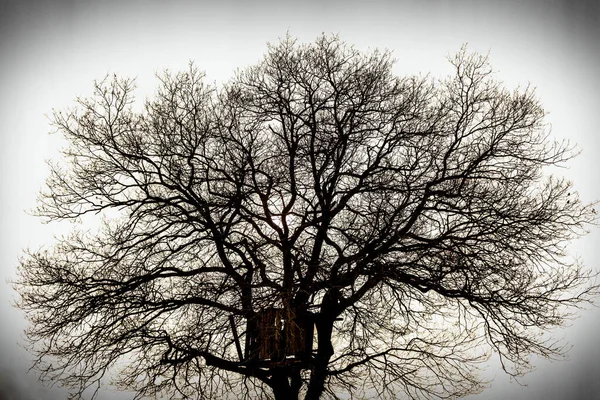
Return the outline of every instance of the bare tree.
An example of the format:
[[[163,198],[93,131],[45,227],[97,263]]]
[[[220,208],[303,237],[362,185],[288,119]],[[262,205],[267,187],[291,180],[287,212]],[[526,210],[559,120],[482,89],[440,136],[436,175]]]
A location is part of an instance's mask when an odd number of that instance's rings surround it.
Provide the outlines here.
[[[88,214],[104,216],[101,229],[94,233],[76,229],[46,250],[30,251],[21,260],[17,289],[31,325],[28,335],[42,378],[76,388],[78,395],[117,368],[116,386],[137,391],[137,397],[165,395],[170,398],[336,398],[340,396],[439,398],[465,395],[483,389],[477,370],[493,351],[500,355],[506,373],[518,375],[528,370],[528,354],[555,357],[564,350],[545,333],[570,318],[573,310],[591,300],[598,288],[590,273],[566,255],[566,245],[596,221],[592,204],[583,204],[569,182],[549,176],[548,167],[560,165],[575,155],[568,144],[550,141],[543,110],[531,89],[508,91],[493,78],[487,58],[462,50],[451,60],[455,73],[443,81],[422,77],[397,78],[392,71],[394,62],[388,52],[362,53],[333,37],[321,36],[314,44],[300,45],[289,37],[270,47],[261,63],[244,70],[220,89],[204,84],[204,76],[192,65],[185,73],[164,74],[154,100],[146,102],[142,112],[133,111],[133,81],[108,78],[96,84],[93,98],[79,99],[76,109],[54,114],[54,124],[69,141],[62,163],[51,164],[51,174],[36,212],[49,220],[79,220]]]

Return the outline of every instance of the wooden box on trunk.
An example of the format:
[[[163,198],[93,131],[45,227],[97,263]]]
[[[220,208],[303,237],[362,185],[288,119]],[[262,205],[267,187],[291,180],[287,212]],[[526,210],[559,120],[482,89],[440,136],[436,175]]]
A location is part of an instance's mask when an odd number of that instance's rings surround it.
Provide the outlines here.
[[[288,310],[277,308],[270,308],[257,312],[248,322],[246,340],[246,359],[261,364],[277,364],[304,363],[309,361],[312,351],[314,323],[313,313],[307,312],[300,312],[296,310]]]

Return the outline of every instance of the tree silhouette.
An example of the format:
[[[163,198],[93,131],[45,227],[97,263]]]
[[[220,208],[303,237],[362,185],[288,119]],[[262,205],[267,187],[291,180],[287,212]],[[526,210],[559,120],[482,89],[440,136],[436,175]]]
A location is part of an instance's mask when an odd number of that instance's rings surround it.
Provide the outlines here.
[[[103,216],[101,227],[92,233],[77,227],[46,250],[30,251],[20,260],[19,279],[15,286],[31,326],[27,334],[42,378],[74,388],[78,396],[116,369],[115,385],[137,392],[137,397],[165,395],[170,398],[332,398],[343,396],[431,398],[461,396],[481,390],[484,384],[476,370],[495,351],[507,373],[517,376],[528,369],[528,354],[555,357],[564,350],[545,333],[569,319],[573,310],[591,300],[598,292],[592,274],[566,255],[566,245],[595,221],[593,204],[582,204],[570,182],[552,177],[547,167],[563,164],[575,155],[569,144],[551,141],[540,103],[530,88],[508,91],[494,79],[487,58],[462,50],[451,60],[455,74],[443,80],[418,77],[397,78],[392,71],[394,63],[389,52],[361,52],[333,37],[324,36],[305,46],[288,37],[270,47],[263,61],[242,71],[220,89],[204,84],[204,76],[192,64],[187,72],[161,75],[159,90],[140,112],[134,110],[133,81],[114,77],[96,83],[93,98],[79,100],[74,110],[54,113],[54,125],[69,141],[62,161],[54,163],[36,213],[49,220],[80,220],[89,214]]]

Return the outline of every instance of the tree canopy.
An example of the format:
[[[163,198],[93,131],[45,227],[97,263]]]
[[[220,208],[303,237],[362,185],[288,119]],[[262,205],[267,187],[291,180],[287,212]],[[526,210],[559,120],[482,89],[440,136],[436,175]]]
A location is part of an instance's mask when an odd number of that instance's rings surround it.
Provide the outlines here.
[[[552,141],[540,102],[531,88],[506,89],[495,78],[487,58],[462,49],[450,60],[455,72],[442,80],[422,76],[396,77],[391,52],[362,52],[334,37],[321,35],[313,44],[299,44],[289,36],[270,46],[262,61],[241,71],[220,88],[210,85],[193,63],[185,72],[161,74],[158,92],[139,110],[134,106],[134,81],[114,76],[95,83],[93,97],[78,99],[75,109],[54,112],[53,124],[68,141],[61,160],[54,161],[36,213],[46,219],[79,221],[90,214],[104,217],[97,232],[79,225],[48,248],[27,252],[21,259],[16,289],[31,325],[27,333],[42,378],[74,388],[76,396],[117,370],[114,384],[143,396],[175,398],[335,398],[339,396],[436,398],[467,395],[482,390],[484,383],[476,372],[492,352],[499,355],[506,372],[516,376],[529,370],[529,355],[558,356],[564,349],[546,333],[570,319],[575,309],[592,300],[599,290],[593,274],[567,255],[568,244],[596,221],[594,205],[583,203],[569,181],[551,175],[551,167],[564,164],[576,154],[567,142]],[[268,329],[271,335],[298,333],[306,339],[304,359],[295,358],[289,340],[284,338],[279,358],[251,353]],[[276,320],[272,326],[257,321],[267,315]]]

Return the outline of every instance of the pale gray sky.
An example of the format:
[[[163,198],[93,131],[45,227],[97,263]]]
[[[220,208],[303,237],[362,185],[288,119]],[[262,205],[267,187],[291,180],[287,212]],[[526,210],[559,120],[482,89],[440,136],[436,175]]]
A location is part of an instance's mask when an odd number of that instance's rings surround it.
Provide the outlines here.
[[[38,385],[34,374],[27,375],[29,355],[16,345],[26,325],[21,313],[8,304],[15,297],[6,280],[13,278],[18,257],[26,246],[34,248],[50,242],[52,234],[64,228],[44,224],[23,212],[32,208],[47,172],[44,160],[54,157],[61,140],[48,134],[50,128],[45,113],[72,105],[76,95],[90,95],[92,81],[111,73],[137,78],[139,98],[150,96],[158,84],[153,74],[163,69],[182,70],[191,59],[206,72],[209,81],[224,82],[237,69],[256,62],[266,50],[266,41],[275,42],[287,32],[303,41],[313,41],[321,32],[334,33],[359,48],[387,48],[395,52],[397,74],[428,73],[439,78],[451,72],[444,56],[457,52],[463,43],[469,43],[469,49],[489,54],[498,77],[511,87],[531,82],[549,113],[554,135],[578,143],[583,153],[563,173],[574,180],[583,200],[600,199],[599,168],[600,141],[596,121],[600,100],[600,8],[598,1],[564,2],[556,0],[520,2],[501,1],[222,1],[218,2],[186,1],[10,1],[0,4],[0,229],[0,399],[4,390],[13,394],[7,399],[65,399],[61,389],[45,389]],[[469,399],[591,399],[600,391],[600,312],[596,309],[585,312],[571,327],[556,333],[574,345],[569,361],[552,363],[536,359],[537,370],[522,380],[530,386],[525,389],[507,379],[492,362],[488,374],[497,377],[489,390]],[[590,268],[600,268],[599,229],[572,245],[572,254],[581,256]],[[103,393],[105,399],[116,398],[115,393]]]

